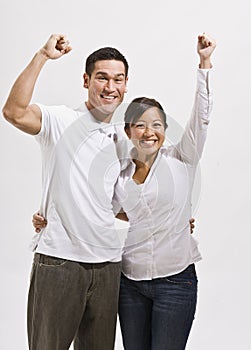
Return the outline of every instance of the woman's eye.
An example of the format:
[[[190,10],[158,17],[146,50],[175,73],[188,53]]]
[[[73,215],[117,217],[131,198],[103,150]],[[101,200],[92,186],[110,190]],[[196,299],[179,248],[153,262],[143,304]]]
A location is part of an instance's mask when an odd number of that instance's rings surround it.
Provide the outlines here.
[[[162,124],[160,123],[157,123],[153,124],[154,129],[155,128],[159,128],[162,127]]]
[[[136,124],[136,128],[144,128],[146,126],[143,124]]]

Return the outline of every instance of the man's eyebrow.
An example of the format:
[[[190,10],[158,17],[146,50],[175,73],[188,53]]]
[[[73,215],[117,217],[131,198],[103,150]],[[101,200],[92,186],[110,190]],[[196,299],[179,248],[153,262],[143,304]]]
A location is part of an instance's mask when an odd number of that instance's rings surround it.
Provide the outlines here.
[[[99,71],[95,73],[97,74],[95,75],[100,75],[98,74],[106,76],[111,75],[106,72],[100,71]],[[114,75],[117,77],[121,76],[124,77],[125,75],[125,73],[119,73]]]

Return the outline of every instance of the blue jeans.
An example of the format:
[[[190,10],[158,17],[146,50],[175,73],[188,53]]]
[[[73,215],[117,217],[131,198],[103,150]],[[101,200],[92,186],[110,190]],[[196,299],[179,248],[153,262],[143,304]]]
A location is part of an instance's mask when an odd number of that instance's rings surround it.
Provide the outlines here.
[[[185,349],[186,344],[195,314],[197,298],[197,278],[194,263],[178,274],[162,278],[157,278],[152,280],[134,281],[129,279],[122,275],[121,279],[119,303],[119,315],[124,347],[125,350],[181,350]]]

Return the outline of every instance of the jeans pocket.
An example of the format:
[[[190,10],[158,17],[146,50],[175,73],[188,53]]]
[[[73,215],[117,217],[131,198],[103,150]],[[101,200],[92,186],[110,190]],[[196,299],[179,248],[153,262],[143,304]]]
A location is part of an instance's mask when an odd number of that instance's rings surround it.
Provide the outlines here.
[[[188,268],[181,272],[175,275],[169,276],[164,279],[167,281],[167,282],[179,285],[190,286],[196,286],[198,281],[197,282],[197,277],[194,265],[190,265]]]
[[[59,267],[65,265],[68,260],[56,257],[49,256],[41,254],[39,254],[39,266],[55,267]]]
[[[180,285],[188,286],[188,287],[193,285],[194,283],[194,281],[190,280],[183,279],[185,280],[178,278],[178,279],[173,276],[170,276],[165,278],[166,282],[173,284]]]

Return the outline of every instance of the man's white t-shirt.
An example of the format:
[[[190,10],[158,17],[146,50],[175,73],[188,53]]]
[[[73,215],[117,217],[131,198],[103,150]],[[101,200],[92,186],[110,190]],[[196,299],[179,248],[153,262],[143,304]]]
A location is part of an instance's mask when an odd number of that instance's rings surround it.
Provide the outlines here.
[[[38,104],[42,114],[42,127],[36,138],[40,144],[42,153],[43,191],[40,213],[48,219],[48,226],[33,237],[32,249],[39,253],[75,261],[93,263],[109,261],[121,261],[122,242],[115,227],[115,221],[111,203],[114,192],[114,187],[120,172],[120,164],[117,153],[117,147],[112,136],[116,128],[111,124],[99,122],[95,119],[84,104],[80,109],[73,110],[65,106],[46,106]]]

